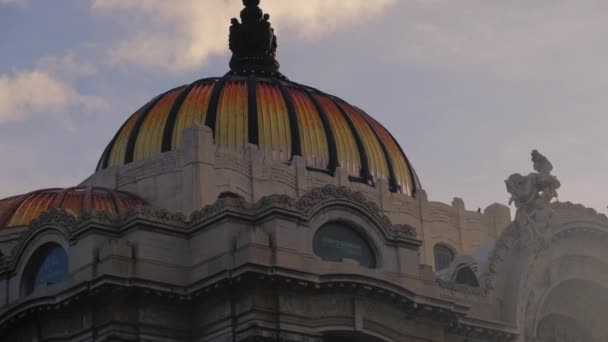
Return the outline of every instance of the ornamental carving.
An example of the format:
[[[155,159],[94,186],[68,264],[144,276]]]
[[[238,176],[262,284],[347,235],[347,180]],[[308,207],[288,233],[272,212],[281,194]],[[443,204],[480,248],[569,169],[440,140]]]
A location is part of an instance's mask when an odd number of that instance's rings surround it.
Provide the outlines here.
[[[141,206],[128,209],[125,214],[120,217],[120,224],[137,218],[150,219],[154,221],[161,221],[159,222],[175,225],[173,224],[186,225],[187,223],[187,218],[183,214],[169,211],[164,209],[157,209],[150,207],[144,206]]]
[[[393,225],[393,226],[389,228],[389,232],[394,236],[400,238],[416,238],[417,236],[416,230],[415,228],[408,225]]]
[[[92,222],[94,222],[109,225],[116,225],[119,218],[118,218],[116,214],[107,211],[91,210],[86,210],[81,213],[77,218],[76,226],[81,227],[85,226]]]
[[[341,200],[353,203],[363,207],[367,212],[373,215],[391,238],[402,239],[416,239],[416,229],[406,225],[393,225],[389,218],[383,214],[379,206],[368,200],[363,193],[353,191],[346,187],[338,187],[331,184],[309,191],[297,200],[287,195],[272,195],[264,197],[255,203],[249,203],[242,196],[230,193],[222,194],[216,202],[200,210],[193,212],[190,217],[190,225],[197,225],[227,212],[231,212],[246,218],[253,218],[265,212],[277,209],[305,220],[313,215],[316,208],[322,207],[330,201]]]
[[[468,296],[475,296],[482,297],[487,295],[489,293],[485,287],[474,287],[464,284],[459,284],[451,280],[445,280],[438,278],[436,283],[442,288],[452,291],[466,294]]]
[[[381,211],[377,204],[368,200],[366,196],[361,192],[356,192],[347,187],[330,185],[325,185],[325,186],[311,190],[301,197],[298,200],[295,204],[296,208],[304,211],[308,211],[313,208],[318,206],[321,203],[334,199],[345,199],[357,202],[368,208],[371,212],[380,213]]]
[[[532,151],[532,161],[536,171],[525,176],[518,173],[511,175],[505,182],[508,191],[511,195],[509,204],[514,203],[517,209],[515,220],[517,224],[531,228],[533,233],[537,234],[541,233],[548,223],[552,215],[552,210],[550,206],[551,201],[558,197],[557,190],[561,185],[558,179],[554,176],[550,174],[553,168],[548,159],[536,150]]]
[[[263,210],[266,208],[273,207],[289,209],[292,209],[296,207],[296,201],[291,197],[287,195],[272,195],[264,197],[250,207],[254,210]]]
[[[230,209],[243,210],[243,211],[249,208],[249,205],[242,196],[235,194],[222,194],[217,201],[212,204],[207,206],[200,210],[193,212],[190,216],[190,223],[196,224],[216,215],[226,211]]]
[[[77,223],[77,219],[74,215],[63,209],[51,209],[42,213],[36,218],[31,221],[29,225],[31,232],[42,226],[51,224],[60,226],[66,228],[71,231],[76,227]]]

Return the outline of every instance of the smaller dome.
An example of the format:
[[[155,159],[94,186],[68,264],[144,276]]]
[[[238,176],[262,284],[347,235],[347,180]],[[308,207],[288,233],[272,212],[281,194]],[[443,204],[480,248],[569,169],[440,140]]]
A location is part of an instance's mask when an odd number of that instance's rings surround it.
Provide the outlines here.
[[[75,188],[57,189],[46,189],[37,191],[0,200],[0,228],[5,227],[11,227],[27,225],[45,211],[51,209],[63,209],[75,215],[77,215],[87,210],[93,210],[104,211],[116,214],[122,213],[127,209],[138,206],[149,205],[146,201],[135,195],[127,192],[97,187],[73,187]]]

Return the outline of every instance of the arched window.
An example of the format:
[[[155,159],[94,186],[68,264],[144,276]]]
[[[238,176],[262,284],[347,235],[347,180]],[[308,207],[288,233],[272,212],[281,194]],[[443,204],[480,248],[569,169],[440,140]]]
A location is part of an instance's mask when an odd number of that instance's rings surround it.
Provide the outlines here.
[[[362,267],[376,268],[376,259],[372,247],[365,237],[347,224],[343,223],[334,222],[325,225],[319,229],[314,236],[313,247],[314,253],[324,260],[338,262],[347,259],[358,261]]]
[[[444,244],[439,243],[434,246],[435,266],[436,272],[440,271],[449,267],[453,261],[455,257],[455,253],[451,248]]]
[[[459,270],[458,271],[455,278],[455,282],[456,284],[467,285],[471,287],[479,287],[479,283],[477,277],[473,271],[470,267],[464,267]]]
[[[64,249],[60,246],[54,243],[49,243],[39,248],[31,258],[27,267],[24,279],[24,288],[25,294],[30,294],[38,287],[50,285],[63,282],[67,276],[68,272],[68,258]]]

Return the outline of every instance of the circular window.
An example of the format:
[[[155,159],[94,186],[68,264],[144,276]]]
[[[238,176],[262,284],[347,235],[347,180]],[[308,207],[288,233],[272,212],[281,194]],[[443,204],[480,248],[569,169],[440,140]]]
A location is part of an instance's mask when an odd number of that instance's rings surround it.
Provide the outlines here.
[[[376,268],[376,259],[370,244],[364,236],[348,225],[343,223],[331,223],[323,226],[316,232],[313,243],[313,250],[316,255],[327,261],[339,262],[345,259],[349,259],[357,261],[362,266],[369,268]]]
[[[63,282],[67,276],[68,272],[68,258],[66,253],[62,247],[56,244],[49,244],[40,248],[33,256],[27,268],[25,290],[26,294],[33,292],[36,288]]]

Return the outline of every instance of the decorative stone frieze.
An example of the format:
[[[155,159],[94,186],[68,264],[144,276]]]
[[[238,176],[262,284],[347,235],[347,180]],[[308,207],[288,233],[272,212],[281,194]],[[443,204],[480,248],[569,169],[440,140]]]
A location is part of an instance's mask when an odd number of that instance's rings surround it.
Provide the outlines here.
[[[443,288],[452,291],[463,293],[468,296],[475,296],[482,297],[487,296],[489,291],[485,286],[481,287],[472,287],[468,285],[464,284],[458,284],[451,280],[444,280],[437,278],[437,284]]]
[[[127,210],[126,213],[118,218],[118,223],[123,224],[130,221],[140,219],[145,219],[157,222],[162,223],[173,225],[187,225],[188,221],[185,215],[178,213],[173,212],[163,209],[158,209],[147,207],[140,206],[133,208]],[[96,217],[92,217],[93,220]]]
[[[70,230],[74,229],[78,222],[77,217],[62,209],[51,209],[45,212],[44,212],[30,223],[29,226],[31,231],[34,231],[40,227],[47,225],[55,225],[60,226],[66,228]]]

